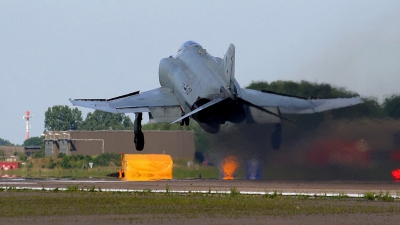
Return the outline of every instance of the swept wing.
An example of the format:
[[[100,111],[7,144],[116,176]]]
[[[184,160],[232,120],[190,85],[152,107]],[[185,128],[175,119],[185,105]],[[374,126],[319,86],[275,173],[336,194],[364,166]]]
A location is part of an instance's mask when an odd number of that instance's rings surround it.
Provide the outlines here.
[[[360,97],[345,98],[325,99],[306,99],[298,97],[281,95],[277,93],[270,93],[257,91],[249,89],[242,89],[242,92],[240,98],[253,104],[260,107],[279,107],[280,113],[291,114],[304,114],[311,113],[320,112],[332,109],[355,105],[364,102]]]
[[[179,102],[173,92],[169,88],[163,87],[140,93],[139,92],[135,92],[113,98],[107,99],[70,99],[70,101],[73,105],[105,111],[113,113],[128,113],[149,112],[153,109],[160,108],[179,107]]]

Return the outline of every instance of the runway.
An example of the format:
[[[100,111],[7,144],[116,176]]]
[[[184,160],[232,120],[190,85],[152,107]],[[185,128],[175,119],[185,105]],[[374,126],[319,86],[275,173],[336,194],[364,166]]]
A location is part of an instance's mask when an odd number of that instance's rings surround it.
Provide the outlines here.
[[[393,198],[400,198],[400,183],[394,182],[378,182],[356,181],[316,181],[312,182],[298,181],[269,181],[231,180],[226,181],[224,180],[193,179],[185,180],[173,180],[129,182],[111,178],[109,179],[80,179],[76,180],[66,179],[0,179],[0,187],[5,188],[12,187],[39,190],[44,189],[51,190],[55,189],[62,190],[72,186],[77,186],[81,189],[93,189],[105,191],[129,191],[176,192],[200,192],[223,193],[229,193],[233,188],[243,194],[268,194],[276,192],[285,195],[320,195],[332,196],[341,195],[346,195],[350,197],[363,197],[365,193],[373,192],[379,194],[388,192]]]

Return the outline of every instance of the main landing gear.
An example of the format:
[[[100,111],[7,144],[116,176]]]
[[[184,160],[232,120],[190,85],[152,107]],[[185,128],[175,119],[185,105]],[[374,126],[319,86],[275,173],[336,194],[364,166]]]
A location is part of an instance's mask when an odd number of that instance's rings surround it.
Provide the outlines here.
[[[142,122],[142,113],[135,113],[134,130],[134,139],[135,147],[137,151],[142,151],[144,147],[144,135],[141,129],[142,129],[141,120]]]
[[[275,126],[275,131],[272,133],[271,138],[271,145],[272,149],[276,150],[280,150],[279,149],[281,145],[282,128],[281,124],[279,123],[278,122]]]
[[[187,117],[183,119],[182,120],[180,123],[181,126],[185,125],[188,126],[189,124],[189,117]]]

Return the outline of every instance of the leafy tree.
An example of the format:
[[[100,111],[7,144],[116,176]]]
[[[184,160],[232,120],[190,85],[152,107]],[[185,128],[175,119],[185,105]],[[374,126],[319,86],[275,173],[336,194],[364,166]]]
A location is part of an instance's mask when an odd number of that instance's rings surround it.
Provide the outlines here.
[[[254,81],[246,88],[256,90],[264,90],[276,92],[288,95],[292,95],[301,97],[306,98],[325,98],[348,97],[357,96],[357,94],[353,92],[348,91],[343,88],[332,87],[331,85],[325,83],[319,84],[306,81],[297,82],[291,81],[283,81],[280,80],[269,83],[265,81]]]
[[[24,153],[22,152],[18,152],[17,155],[21,161],[26,162],[28,160],[28,156]]]
[[[385,114],[386,115],[395,119],[400,119],[400,95],[392,95],[384,100],[383,105],[383,110]]]
[[[45,151],[44,136],[40,136],[42,137],[32,137],[24,141],[23,146],[40,146],[40,150],[36,152],[31,156],[34,158],[44,158],[45,156]]]
[[[107,112],[96,110],[93,113],[89,112],[81,128],[79,129],[84,130],[109,130],[110,128],[114,130],[129,130],[133,129],[133,123],[130,118],[130,117],[124,114],[115,114]]]
[[[52,157],[50,157],[50,160],[47,166],[48,169],[54,169],[57,165],[56,161],[55,163]]]
[[[41,137],[32,137],[24,141],[23,146],[41,146],[43,143],[44,138],[43,136]]]
[[[64,155],[62,158],[62,161],[61,159],[60,164],[61,168],[65,169],[69,169],[73,167],[72,166],[70,160],[68,156]]]
[[[32,158],[44,158],[45,156],[45,152],[44,148],[40,148],[42,149],[36,152],[32,155]]]
[[[384,115],[381,107],[378,102],[376,98],[363,98],[364,103],[360,104],[350,107],[341,108],[332,110],[332,115],[337,119],[345,118],[348,119],[353,119],[365,117],[370,118],[382,118]]]
[[[246,88],[256,90],[262,91],[260,90],[268,90],[268,85],[269,85],[267,81],[252,81]]]
[[[65,105],[65,106],[58,105],[58,106],[49,107],[47,111],[45,113],[45,131],[57,131],[76,130],[79,128],[82,122],[82,112],[76,108],[72,109]]]
[[[6,154],[5,153],[3,150],[0,150],[0,161],[4,161],[5,159]]]
[[[13,145],[10,141],[0,138],[0,146],[13,146]]]

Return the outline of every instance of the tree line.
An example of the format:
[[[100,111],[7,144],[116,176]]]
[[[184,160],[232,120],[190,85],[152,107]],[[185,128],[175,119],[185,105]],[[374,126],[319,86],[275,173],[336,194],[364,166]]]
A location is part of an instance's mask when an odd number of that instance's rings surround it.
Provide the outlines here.
[[[88,113],[84,121],[81,112],[78,108],[71,108],[67,106],[56,105],[48,108],[45,115],[44,127],[46,131],[88,130],[86,131],[101,130],[129,130],[133,129],[133,123],[128,115],[122,114],[115,114],[97,110]],[[276,81],[269,83],[265,81],[253,81],[247,88],[261,91],[262,90],[269,91],[306,98],[334,98],[353,97],[359,94],[349,91],[344,88],[335,87],[325,83],[318,84],[306,81],[297,82],[291,81]],[[363,98],[364,103],[355,106],[337,109],[330,111],[334,119],[343,119],[350,118],[350,119],[367,117],[372,118],[378,118],[389,117],[395,119],[400,119],[400,95],[394,95],[385,98],[382,104],[378,103],[376,98]],[[190,129],[196,131],[202,130],[195,125],[187,127],[181,127],[177,125],[165,124],[148,124],[143,127],[144,130],[163,130]],[[317,117],[321,117],[322,113],[311,114],[311,117],[318,120]],[[307,116],[301,114],[304,118],[299,117],[300,120],[307,120]],[[0,138],[0,143],[5,141]],[[297,117],[300,115],[292,115]]]
[[[128,115],[122,114],[115,114],[97,110],[88,113],[83,121],[82,112],[77,108],[71,108],[67,106],[56,105],[51,107],[45,112],[44,131],[89,130],[87,131],[100,130],[129,130],[133,129],[133,123]],[[332,110],[327,113],[321,113],[302,115],[290,115],[286,116],[293,120],[298,124],[303,125],[310,128],[315,127],[328,115],[334,119],[380,118],[387,118],[400,119],[400,95],[393,95],[384,99],[383,103],[379,104],[376,98],[363,98],[364,103],[355,106]],[[276,81],[269,83],[265,81],[253,81],[246,88],[257,90],[264,90],[269,91],[306,98],[327,98],[350,97],[357,96],[358,94],[339,87],[335,87],[325,83],[320,84],[306,81],[297,82],[291,81]],[[176,124],[149,123],[143,126],[143,130],[193,130],[195,134],[196,149],[207,149],[209,144],[204,133],[197,123],[192,122],[188,127],[182,127]],[[43,141],[39,138],[29,141],[23,145],[33,145]],[[0,138],[0,145],[13,145],[9,141]]]
[[[133,123],[130,118],[130,117],[124,114],[115,114],[107,112],[96,110],[93,113],[89,112],[84,121],[82,117],[82,113],[79,109],[75,108],[71,108],[65,105],[64,106],[56,105],[58,106],[49,107],[45,114],[45,119],[44,124],[45,132],[50,131],[58,131],[81,130],[89,131],[98,130],[128,130],[133,129]]]
[[[15,144],[13,144],[8,140],[7,140],[0,138],[0,146],[12,146]]]

